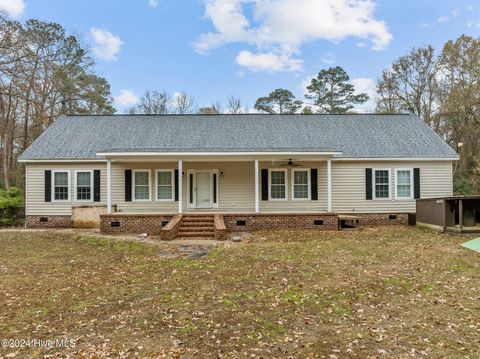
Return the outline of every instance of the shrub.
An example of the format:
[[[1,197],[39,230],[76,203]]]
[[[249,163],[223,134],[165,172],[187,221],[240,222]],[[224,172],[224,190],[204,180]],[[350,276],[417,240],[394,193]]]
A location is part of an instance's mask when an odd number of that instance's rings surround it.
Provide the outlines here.
[[[23,194],[19,188],[13,187],[7,190],[0,188],[0,226],[14,226],[23,223],[24,217],[24,198]]]

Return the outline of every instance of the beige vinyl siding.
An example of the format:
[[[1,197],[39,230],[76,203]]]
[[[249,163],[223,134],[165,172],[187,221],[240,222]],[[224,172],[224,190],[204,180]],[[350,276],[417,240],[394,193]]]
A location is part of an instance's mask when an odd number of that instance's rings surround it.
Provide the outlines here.
[[[332,161],[332,192],[333,211],[341,213],[364,213],[415,212],[415,200],[405,200],[401,199],[395,200],[395,169],[412,168],[420,168],[421,198],[430,198],[446,196],[451,196],[453,191],[452,170],[452,161],[424,161],[420,162],[400,161]],[[365,171],[366,168],[390,169],[390,199],[366,200],[366,194]]]
[[[72,206],[93,204],[97,205],[102,204],[106,204],[106,163],[91,163],[45,164],[35,164],[29,163],[26,167],[26,186],[27,190],[26,199],[26,215],[72,215]],[[101,170],[101,202],[74,202],[75,190],[74,186],[75,182],[75,170]],[[70,172],[69,181],[70,189],[69,193],[70,197],[68,202],[45,202],[45,170],[66,170]]]
[[[376,213],[415,212],[415,200],[395,200],[395,168],[421,168],[421,198],[452,196],[452,161],[332,161],[332,203],[334,212],[345,213]],[[184,212],[254,212],[255,205],[254,162],[232,162],[203,163],[183,162],[183,206]],[[101,169],[101,204],[106,204],[106,163],[34,164],[29,163],[26,168],[27,182],[27,215],[72,215],[72,205],[85,205],[74,201],[74,172],[79,169],[92,170]],[[177,162],[165,163],[124,163],[112,162],[112,204],[117,205],[119,211],[127,213],[178,213],[178,201],[164,202],[155,201],[156,169],[177,169]],[[287,189],[288,201],[260,201],[260,210],[265,213],[306,212],[327,212],[327,170],[326,161],[321,162],[301,162],[303,168],[318,168],[318,200],[291,200],[291,169],[287,168],[288,184]],[[188,208],[187,171],[201,169],[223,172],[218,178],[219,208],[209,210]],[[144,202],[125,202],[125,169],[148,169],[151,173],[151,180],[150,184],[151,200]],[[70,171],[70,202],[44,202],[44,171],[62,169]],[[365,200],[365,172],[366,168],[390,168],[391,200]],[[258,168],[282,168],[279,162],[261,161]],[[261,174],[259,174],[260,190],[261,197]]]
[[[271,169],[287,169],[287,200],[278,200],[260,201],[260,212],[323,212],[327,211],[327,167],[326,162],[298,162],[302,167],[280,167],[284,162],[260,162],[260,169],[264,168]],[[316,169],[318,170],[318,181],[317,185],[318,189],[318,200],[292,200],[293,196],[292,191],[292,169]],[[260,199],[261,197],[261,186],[260,188]]]

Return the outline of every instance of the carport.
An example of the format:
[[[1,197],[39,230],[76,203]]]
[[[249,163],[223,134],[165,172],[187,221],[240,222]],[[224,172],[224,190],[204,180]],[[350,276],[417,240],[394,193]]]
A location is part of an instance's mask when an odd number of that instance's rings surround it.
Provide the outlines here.
[[[462,233],[480,233],[480,196],[456,196],[451,197],[428,199],[419,199],[416,203],[416,208],[417,224],[445,232]]]

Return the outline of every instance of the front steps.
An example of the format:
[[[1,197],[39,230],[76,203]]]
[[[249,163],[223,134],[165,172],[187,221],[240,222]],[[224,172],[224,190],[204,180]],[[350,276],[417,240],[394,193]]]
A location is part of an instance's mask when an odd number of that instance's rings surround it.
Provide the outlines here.
[[[196,239],[211,240],[215,239],[215,230],[214,215],[186,215],[184,214],[182,218],[176,235],[176,239]]]

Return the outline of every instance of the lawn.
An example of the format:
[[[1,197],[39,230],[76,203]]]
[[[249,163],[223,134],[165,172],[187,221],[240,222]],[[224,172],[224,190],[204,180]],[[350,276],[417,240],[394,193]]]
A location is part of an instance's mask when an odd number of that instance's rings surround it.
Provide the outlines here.
[[[0,354],[21,357],[48,354],[60,357],[72,356],[123,357],[265,357],[386,358],[417,357],[480,358],[480,255],[459,246],[466,238],[437,234],[427,230],[405,227],[360,230],[355,232],[309,232],[287,231],[256,233],[242,244],[214,249],[208,256],[200,259],[166,259],[159,257],[159,246],[116,240],[95,238],[59,232],[0,232],[0,337],[16,339],[73,339],[76,347],[50,350],[40,348],[0,349]]]

